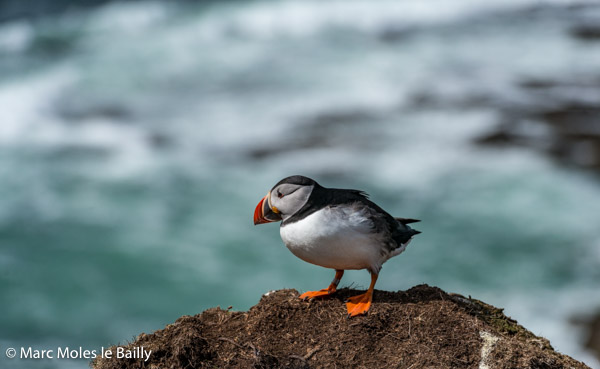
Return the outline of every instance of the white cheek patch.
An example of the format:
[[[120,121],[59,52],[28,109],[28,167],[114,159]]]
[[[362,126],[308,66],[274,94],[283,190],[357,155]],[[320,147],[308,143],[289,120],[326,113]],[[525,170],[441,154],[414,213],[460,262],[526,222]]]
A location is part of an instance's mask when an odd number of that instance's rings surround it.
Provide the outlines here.
[[[273,208],[277,208],[281,214],[284,220],[299,211],[306,203],[312,192],[313,186],[296,186],[291,192],[280,198],[273,199],[273,203],[269,204]]]

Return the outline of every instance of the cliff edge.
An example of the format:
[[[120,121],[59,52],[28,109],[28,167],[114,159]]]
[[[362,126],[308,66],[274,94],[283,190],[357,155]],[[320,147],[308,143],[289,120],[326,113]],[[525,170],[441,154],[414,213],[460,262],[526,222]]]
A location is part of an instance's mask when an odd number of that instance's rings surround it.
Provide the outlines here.
[[[121,346],[133,350],[142,347],[150,353],[149,359],[98,358],[91,363],[92,369],[177,368],[408,368],[550,369],[589,368],[584,364],[554,350],[547,339],[535,335],[504,314],[502,310],[477,300],[445,292],[438,288],[420,284],[406,291],[391,292],[375,290],[374,302],[368,315],[347,320],[344,299],[357,294],[355,290],[341,289],[334,296],[309,303],[298,299],[299,293],[294,290],[278,290],[264,295],[259,303],[246,312],[235,312],[214,307],[194,316],[184,316],[163,329],[150,334],[140,334],[133,343]]]

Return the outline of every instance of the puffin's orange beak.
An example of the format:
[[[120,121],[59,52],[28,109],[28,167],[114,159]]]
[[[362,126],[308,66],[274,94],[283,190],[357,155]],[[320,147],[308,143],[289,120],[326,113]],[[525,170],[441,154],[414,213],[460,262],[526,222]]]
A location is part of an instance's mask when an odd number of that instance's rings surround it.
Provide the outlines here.
[[[254,216],[254,225],[278,221],[282,219],[281,215],[277,212],[273,211],[273,209],[269,206],[269,202],[268,198],[270,194],[269,192],[265,197],[262,198],[258,204],[255,209]]]

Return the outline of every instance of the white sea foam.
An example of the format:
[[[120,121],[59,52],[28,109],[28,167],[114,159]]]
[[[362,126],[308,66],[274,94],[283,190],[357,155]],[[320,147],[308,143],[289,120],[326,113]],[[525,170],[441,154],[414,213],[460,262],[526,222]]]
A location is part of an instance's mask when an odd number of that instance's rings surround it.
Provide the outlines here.
[[[149,31],[167,18],[168,14],[169,5],[160,1],[142,1],[144,2],[128,3],[118,2],[106,4],[95,11],[90,21],[86,27],[89,32],[98,33],[113,33],[117,31],[123,34],[136,34],[145,33]]]
[[[205,24],[205,30],[210,34],[216,29],[226,32],[233,30],[240,35],[265,38],[294,37],[304,37],[314,35],[326,28],[342,27],[370,32],[381,30],[381,26],[427,26],[454,21],[483,13],[522,8],[535,5],[570,3],[566,0],[551,0],[541,1],[527,0],[493,1],[482,2],[475,0],[438,0],[433,3],[416,0],[408,1],[379,1],[375,4],[370,1],[343,1],[339,0],[325,1],[306,1],[289,0],[285,1],[260,1],[241,8],[235,5],[228,7],[226,13],[219,9],[217,15]]]
[[[14,78],[0,85],[0,105],[6,108],[0,110],[0,142],[7,144],[26,139],[36,133],[38,127],[42,126],[41,121],[47,120],[45,113],[48,100],[62,88],[73,80],[74,76],[73,70],[68,68],[56,68],[50,72],[46,72],[22,78]]]
[[[9,23],[0,24],[0,53],[19,53],[24,51],[29,45],[33,36],[33,28],[29,22],[23,21],[13,21]]]

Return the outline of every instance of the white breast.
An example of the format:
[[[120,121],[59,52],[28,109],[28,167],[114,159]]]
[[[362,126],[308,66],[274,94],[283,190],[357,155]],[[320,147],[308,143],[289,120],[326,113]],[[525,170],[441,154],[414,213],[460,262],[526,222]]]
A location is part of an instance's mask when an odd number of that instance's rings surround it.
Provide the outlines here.
[[[310,263],[333,269],[363,269],[368,268],[378,273],[383,262],[387,259],[382,251],[383,245],[382,236],[372,232],[372,224],[367,216],[366,211],[352,207],[337,206],[339,207],[327,207],[314,213],[299,221],[283,225],[280,229],[281,236],[288,249],[296,256]]]

